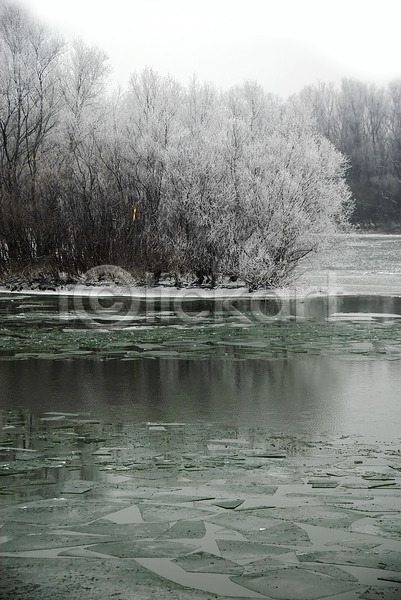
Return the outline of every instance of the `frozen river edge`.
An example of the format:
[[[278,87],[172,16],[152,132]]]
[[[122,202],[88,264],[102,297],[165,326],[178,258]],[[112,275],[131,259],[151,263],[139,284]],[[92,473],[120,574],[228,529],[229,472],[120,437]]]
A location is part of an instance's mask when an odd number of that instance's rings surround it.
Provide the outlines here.
[[[88,597],[93,598],[182,598],[284,598],[291,600],[330,598],[341,600],[399,598],[401,587],[401,547],[400,536],[401,457],[396,443],[367,444],[363,439],[347,436],[302,440],[279,435],[268,438],[243,435],[223,439],[221,431],[206,428],[202,451],[189,452],[198,430],[180,423],[144,423],[130,432],[134,445],[103,433],[95,439],[91,422],[82,415],[48,414],[42,418],[48,440],[70,427],[88,440],[84,451],[52,457],[52,452],[37,452],[3,447],[1,452],[11,470],[23,467],[28,477],[11,473],[2,479],[11,483],[10,491],[19,487],[17,502],[2,496],[2,521],[0,555],[4,598],[15,597],[21,600]],[[46,481],[35,480],[29,469],[39,462],[48,462]],[[96,461],[99,475],[95,480],[82,478],[83,469],[91,462]],[[64,475],[55,486],[51,474],[62,468]],[[40,486],[45,484],[56,493],[41,497]]]

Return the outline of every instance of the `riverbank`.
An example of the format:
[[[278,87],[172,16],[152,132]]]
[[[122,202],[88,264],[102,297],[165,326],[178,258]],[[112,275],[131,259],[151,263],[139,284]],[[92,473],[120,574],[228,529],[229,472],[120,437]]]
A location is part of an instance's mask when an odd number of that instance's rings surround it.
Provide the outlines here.
[[[0,278],[0,289],[5,291],[20,292],[51,292],[74,293],[76,289],[88,294],[91,289],[106,289],[120,290],[124,296],[135,290],[171,290],[172,294],[178,290],[242,290],[249,293],[249,287],[246,282],[237,279],[233,280],[228,277],[219,277],[213,284],[209,281],[201,284],[192,277],[182,277],[178,283],[175,277],[168,273],[163,273],[156,281],[153,273],[147,273],[143,276],[137,277],[119,267],[106,265],[94,268],[80,276],[72,276],[65,274],[54,275],[46,273],[40,273],[32,277],[11,275]]]
[[[322,255],[306,259],[297,268],[292,282],[278,291],[280,296],[297,296],[323,293],[331,295],[352,293],[356,294],[401,295],[401,273],[400,264],[401,236],[397,234],[383,235],[376,233],[340,237],[335,250]],[[122,268],[112,265],[100,265],[79,276],[71,277],[64,273],[55,275],[44,271],[32,271],[29,276],[25,273],[0,277],[0,285],[3,291],[34,293],[40,292],[66,294],[100,295],[102,291],[107,294],[137,297],[141,294],[145,297],[160,296],[191,295],[204,297],[236,294],[250,297],[249,288],[244,281],[233,281],[228,277],[216,278],[214,287],[206,281],[201,285],[192,277],[182,277],[178,286],[175,276],[163,272],[156,282],[153,273],[132,274]],[[256,294],[269,296],[278,293],[274,290],[258,290]]]

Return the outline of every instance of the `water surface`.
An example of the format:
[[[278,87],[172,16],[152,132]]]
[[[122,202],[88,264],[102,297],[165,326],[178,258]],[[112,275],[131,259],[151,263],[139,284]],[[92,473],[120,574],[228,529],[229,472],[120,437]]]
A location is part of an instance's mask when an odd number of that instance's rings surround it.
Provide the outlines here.
[[[298,432],[307,436],[326,432],[375,436],[379,439],[398,439],[401,429],[401,293],[401,266],[401,236],[362,236],[348,241],[340,263],[337,255],[322,259],[318,270],[308,272],[310,287],[306,294],[271,294],[265,299],[238,298],[235,294],[228,300],[182,298],[179,302],[164,298],[135,299],[109,296],[94,299],[50,295],[4,294],[0,296],[0,401],[3,412],[22,408],[38,416],[47,411],[86,411],[91,415],[110,422],[181,421],[188,423],[222,423],[242,429],[257,426],[267,431]],[[336,280],[337,289],[324,289],[325,283]],[[360,293],[350,290],[360,285]]]

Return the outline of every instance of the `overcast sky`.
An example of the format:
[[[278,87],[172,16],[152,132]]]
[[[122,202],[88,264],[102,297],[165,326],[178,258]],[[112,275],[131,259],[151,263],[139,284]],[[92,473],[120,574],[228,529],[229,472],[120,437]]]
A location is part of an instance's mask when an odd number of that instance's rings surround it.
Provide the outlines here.
[[[124,86],[131,72],[149,65],[162,74],[170,74],[185,85],[195,73],[200,81],[211,81],[224,89],[247,79],[257,80],[267,90],[285,96],[298,91],[305,85],[319,81],[340,81],[342,77],[352,77],[380,84],[401,76],[400,28],[401,0],[130,0],[12,0],[68,39],[80,37],[103,48],[110,58],[115,80]]]

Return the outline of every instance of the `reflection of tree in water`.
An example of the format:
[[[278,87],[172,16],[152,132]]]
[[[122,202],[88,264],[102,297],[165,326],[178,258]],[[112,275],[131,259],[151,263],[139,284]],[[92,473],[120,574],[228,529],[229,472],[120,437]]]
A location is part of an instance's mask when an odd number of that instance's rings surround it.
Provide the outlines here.
[[[19,409],[11,411],[0,410],[0,427],[2,434],[1,436],[2,446],[7,447],[10,440],[12,440],[11,446],[15,448],[30,449],[32,444],[30,442],[33,425],[32,420],[32,416],[28,410],[24,409]]]
[[[397,297],[377,295],[357,295],[353,296],[345,296],[339,299],[339,312],[348,312],[353,313],[364,312],[366,313],[401,314],[401,298]]]
[[[351,418],[356,433],[360,426],[367,428],[369,415],[377,414],[377,397],[386,405],[387,415],[393,415],[399,408],[399,365],[397,361],[365,360],[350,361],[328,356],[296,355],[267,360],[258,358],[239,360],[219,355],[201,360],[171,359],[147,359],[132,361],[18,361],[2,362],[0,401],[5,410],[21,407],[37,414],[49,411],[88,412],[92,417],[128,424],[162,420],[171,422],[200,423],[212,422],[240,428],[261,427],[269,431],[349,432]],[[355,419],[355,414],[366,411],[370,414]]]
[[[297,357],[274,360],[238,360],[209,358],[202,360],[166,360],[152,359],[129,362],[112,361],[108,362],[82,361],[60,362],[44,361],[40,363],[28,361],[24,363],[25,378],[17,377],[18,363],[3,363],[3,382],[4,398],[11,407],[14,401],[39,412],[50,410],[87,411],[92,415],[136,422],[165,420],[190,422],[203,421],[215,421],[240,426],[248,424],[284,428],[298,421],[307,410],[321,418],[322,411],[333,413],[333,404],[324,399],[337,395],[338,380],[328,360],[318,357],[301,358]]]
[[[206,419],[239,426],[256,425],[269,429],[296,430],[305,425],[309,431],[315,427],[332,424],[342,417],[338,413],[340,408],[335,399],[341,397],[342,379],[338,369],[332,366],[329,359],[310,357],[305,360],[296,357],[270,361],[262,360],[238,361],[225,360],[217,361],[210,359],[199,362],[189,361],[153,361],[152,369],[141,369],[141,375],[150,381],[149,389],[152,389],[152,382],[158,377],[163,383],[161,390],[161,397],[157,402],[159,409],[162,403],[165,410],[164,418],[191,420]]]

